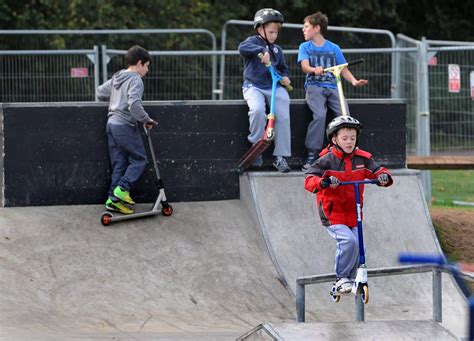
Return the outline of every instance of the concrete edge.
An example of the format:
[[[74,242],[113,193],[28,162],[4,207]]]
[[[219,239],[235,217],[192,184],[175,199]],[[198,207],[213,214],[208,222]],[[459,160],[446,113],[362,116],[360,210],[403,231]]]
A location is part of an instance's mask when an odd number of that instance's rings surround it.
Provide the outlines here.
[[[80,107],[85,106],[108,107],[108,102],[83,101],[83,102],[21,102],[3,103],[4,107],[8,108],[22,107]],[[150,105],[159,106],[195,105],[224,105],[246,105],[246,102],[242,99],[235,99],[231,100],[182,100],[160,101],[143,101],[144,106]],[[349,104],[405,104],[406,100],[399,98],[380,98],[376,99],[347,99]],[[304,104],[307,102],[303,99],[292,99],[290,103],[293,104]]]
[[[255,221],[260,234],[264,243],[264,246],[268,253],[278,275],[279,280],[291,296],[296,299],[296,295],[292,290],[283,272],[270,242],[267,231],[257,199],[256,194],[255,186],[251,178],[251,176],[248,172],[239,177],[240,195],[240,200],[244,201],[245,204],[254,221]]]

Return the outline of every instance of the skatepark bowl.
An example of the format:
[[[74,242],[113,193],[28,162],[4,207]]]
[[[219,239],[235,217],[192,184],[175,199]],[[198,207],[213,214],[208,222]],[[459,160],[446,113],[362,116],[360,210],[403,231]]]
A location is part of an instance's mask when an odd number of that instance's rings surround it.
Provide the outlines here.
[[[364,207],[364,235],[370,292],[370,301],[365,305],[355,304],[353,295],[345,296],[336,304],[329,295],[334,269],[335,244],[321,225],[316,209],[314,195],[303,189],[304,173],[249,172],[240,176],[240,200],[173,203],[174,213],[169,217],[158,216],[122,222],[105,227],[99,223],[103,205],[0,208],[0,316],[0,340],[321,340],[338,339],[371,340],[391,339],[402,340],[446,340],[467,338],[468,304],[451,275],[426,266],[399,266],[397,257],[400,252],[441,252],[421,190],[418,171],[393,170],[395,184],[388,188],[366,185]],[[137,210],[146,208],[146,204],[138,204]]]

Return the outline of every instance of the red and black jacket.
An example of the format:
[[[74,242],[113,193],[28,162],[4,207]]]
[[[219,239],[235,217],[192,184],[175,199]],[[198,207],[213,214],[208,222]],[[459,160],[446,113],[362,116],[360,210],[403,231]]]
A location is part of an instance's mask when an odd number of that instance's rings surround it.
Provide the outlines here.
[[[316,199],[320,217],[323,225],[328,226],[338,224],[343,224],[351,228],[357,226],[357,220],[355,208],[355,192],[353,186],[339,186],[334,189],[329,186],[323,189],[320,182],[327,177],[334,176],[341,181],[359,181],[367,179],[376,179],[380,174],[385,173],[389,175],[389,182],[385,187],[392,185],[393,180],[387,169],[378,165],[372,158],[370,153],[357,148],[350,154],[345,154],[333,145],[320,153],[320,157],[310,168],[305,179],[305,189],[316,194]],[[363,206],[363,199],[364,185],[359,185],[361,206]]]

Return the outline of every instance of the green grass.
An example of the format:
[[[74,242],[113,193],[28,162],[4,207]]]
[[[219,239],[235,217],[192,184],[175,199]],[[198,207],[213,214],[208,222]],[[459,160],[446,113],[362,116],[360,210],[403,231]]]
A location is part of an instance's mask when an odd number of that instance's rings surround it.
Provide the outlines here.
[[[452,202],[455,200],[469,202],[474,202],[474,170],[434,170],[431,172],[432,180],[432,206],[454,206]]]

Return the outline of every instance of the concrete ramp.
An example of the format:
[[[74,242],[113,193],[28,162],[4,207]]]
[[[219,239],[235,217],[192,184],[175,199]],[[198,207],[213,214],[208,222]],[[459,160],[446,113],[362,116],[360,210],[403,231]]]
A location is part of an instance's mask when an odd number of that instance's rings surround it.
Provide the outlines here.
[[[336,305],[328,296],[329,284],[309,286],[306,293],[307,324],[287,323],[295,320],[294,290],[296,277],[333,272],[334,244],[318,220],[313,195],[303,190],[303,173],[287,175],[268,173],[250,173],[241,177],[241,200],[175,203],[173,216],[142,219],[103,227],[99,221],[103,206],[72,206],[0,208],[0,338],[7,340],[99,340],[103,339],[146,340],[234,340],[257,326],[271,324],[284,339],[294,340],[290,335],[312,335],[318,330],[330,339],[342,330],[364,335],[363,326],[373,326],[374,339],[391,331],[397,339],[410,338],[409,326],[420,319],[427,339],[446,333],[439,325],[431,322],[431,275],[408,275],[369,279],[371,301],[366,307],[366,324],[354,324],[354,299],[346,296]],[[389,189],[367,186],[365,213],[365,235],[369,268],[397,265],[396,258],[399,251],[433,252],[440,250],[420,191],[416,174],[399,172],[395,177],[396,184]],[[458,337],[466,335],[466,303],[448,276],[443,275],[443,327]]]
[[[268,323],[259,325],[251,331],[241,336],[238,340],[247,341],[258,340],[262,341],[267,340],[289,340],[293,341],[314,340],[359,340],[363,341],[372,340],[447,340],[456,340],[457,338],[437,323],[432,321],[373,321],[361,323],[350,322],[334,323],[290,323],[276,324]]]
[[[39,339],[85,337],[93,338],[114,337],[129,339],[153,339],[158,336],[173,339],[195,339],[233,340],[251,327],[265,321],[286,321],[294,319],[294,300],[282,284],[268,255],[256,224],[241,201],[178,203],[173,205],[175,212],[172,217],[158,217],[119,223],[104,228],[99,222],[102,206],[82,206],[7,208],[0,209],[0,338]]]
[[[247,206],[254,207],[269,251],[278,271],[294,295],[297,277],[330,273],[334,273],[335,244],[321,224],[316,208],[315,195],[304,190],[304,176],[300,173],[281,174],[275,173],[248,173],[241,180],[241,188],[248,188],[249,196],[241,198],[254,200]],[[397,259],[400,252],[423,252],[430,253],[439,252],[440,248],[431,222],[416,172],[405,170],[398,170],[393,172],[395,184],[388,188],[382,188],[375,185],[366,185],[364,204],[364,238],[367,251],[366,260],[368,268],[399,266]],[[369,278],[370,302],[365,307],[365,321],[394,320],[432,320],[432,275],[428,273],[385,277]],[[329,298],[330,283],[310,285],[306,287],[306,321],[334,322],[355,320],[354,296],[343,297],[337,305]],[[450,276],[443,274],[443,325],[457,336],[467,335],[467,303]]]

